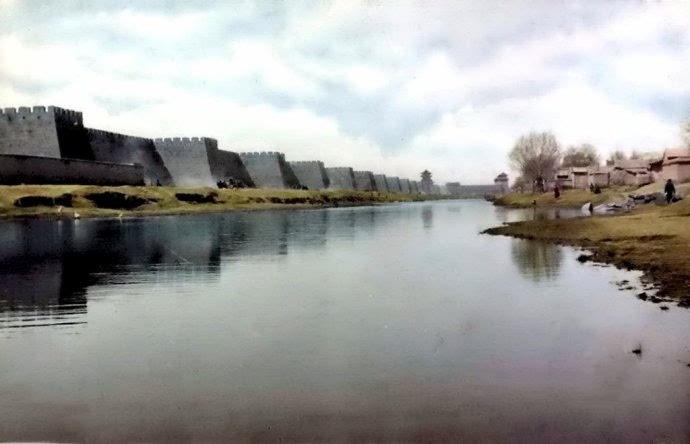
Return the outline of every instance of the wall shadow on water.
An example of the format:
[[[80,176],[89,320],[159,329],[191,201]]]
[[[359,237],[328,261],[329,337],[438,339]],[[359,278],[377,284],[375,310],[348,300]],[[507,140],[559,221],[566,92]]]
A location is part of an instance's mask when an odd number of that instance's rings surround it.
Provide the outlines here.
[[[422,212],[421,212],[423,224],[424,229],[429,229],[433,228],[434,207],[431,205],[427,205],[422,208]]]
[[[82,323],[85,319],[88,289],[96,285],[143,282],[157,280],[188,282],[218,279],[222,261],[261,256],[285,256],[294,248],[325,248],[328,238],[353,239],[356,232],[372,232],[381,218],[371,207],[326,211],[272,211],[124,220],[68,220],[62,221],[28,220],[3,222],[0,232],[0,329]]]
[[[21,327],[80,323],[87,308],[86,288],[115,280],[119,277],[175,269],[175,274],[188,279],[198,276],[217,273],[220,262],[220,251],[217,234],[219,227],[212,219],[205,222],[202,230],[160,219],[152,224],[139,221],[86,220],[82,221],[23,221],[7,223],[0,238],[0,328],[17,328]]]
[[[559,246],[543,242],[529,240],[511,239],[511,256],[513,263],[522,275],[536,282],[555,279],[558,275],[563,261],[563,254],[562,250]]]

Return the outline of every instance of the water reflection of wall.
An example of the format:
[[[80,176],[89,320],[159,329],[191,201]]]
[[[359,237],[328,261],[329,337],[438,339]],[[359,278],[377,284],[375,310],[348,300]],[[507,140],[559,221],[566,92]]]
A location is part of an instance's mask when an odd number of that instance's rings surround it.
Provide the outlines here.
[[[513,262],[521,274],[537,282],[543,280],[549,280],[557,277],[562,261],[562,251],[559,246],[547,243],[529,240],[512,239],[511,244],[511,254]]]
[[[5,223],[0,238],[0,313],[23,312],[23,317],[12,316],[0,317],[0,327],[73,323],[75,316],[86,311],[86,289],[121,274],[146,273],[167,273],[169,278],[192,279],[196,276],[208,276],[218,273],[220,257],[217,232],[218,224],[212,219],[190,223],[192,219],[179,221],[174,218],[161,218],[154,221],[134,220],[130,221],[96,220],[72,221],[21,221]]]
[[[429,229],[433,227],[433,206],[431,205],[425,205],[422,209],[422,214],[423,226],[425,229]]]
[[[0,327],[9,325],[1,313],[19,312],[39,314],[46,323],[68,323],[64,314],[78,315],[86,310],[88,288],[95,285],[118,282],[132,283],[144,279],[188,282],[197,279],[214,279],[219,276],[221,261],[231,258],[235,260],[253,256],[285,256],[293,249],[317,249],[326,247],[328,239],[354,238],[357,233],[372,233],[379,223],[394,220],[400,214],[392,213],[382,217],[376,208],[351,208],[322,211],[274,211],[127,220],[78,220],[51,221],[39,220],[3,222],[0,236]]]

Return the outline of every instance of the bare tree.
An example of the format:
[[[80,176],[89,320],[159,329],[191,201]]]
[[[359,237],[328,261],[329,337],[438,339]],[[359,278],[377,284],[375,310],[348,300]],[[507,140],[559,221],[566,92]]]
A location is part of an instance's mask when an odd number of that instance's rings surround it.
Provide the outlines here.
[[[600,158],[595,147],[590,144],[586,143],[578,146],[572,146],[565,150],[562,165],[564,167],[582,167],[597,166],[600,162]]]
[[[686,148],[690,148],[690,119],[687,119],[681,126],[681,135]]]
[[[633,150],[630,156],[630,159],[638,160],[651,161],[657,160],[663,158],[663,152],[651,151],[646,151],[644,152],[636,150]]]
[[[518,176],[515,180],[511,188],[513,191],[522,192],[529,188],[529,181],[526,181],[522,176]]]
[[[515,170],[519,171],[524,179],[532,183],[541,183],[553,177],[559,163],[561,154],[559,145],[554,135],[549,132],[532,132],[528,134],[521,136],[517,141],[509,154],[509,158],[512,166]]]
[[[627,156],[623,151],[617,150],[610,154],[610,155],[606,162],[606,166],[611,166],[618,162],[627,160]]]

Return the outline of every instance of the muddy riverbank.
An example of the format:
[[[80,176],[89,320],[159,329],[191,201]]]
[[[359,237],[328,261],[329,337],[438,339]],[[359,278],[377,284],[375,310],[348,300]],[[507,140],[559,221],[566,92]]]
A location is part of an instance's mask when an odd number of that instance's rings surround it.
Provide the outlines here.
[[[656,205],[652,204],[641,206],[628,213],[606,217],[585,217],[572,219],[532,220],[506,224],[483,232],[487,234],[511,236],[517,238],[537,240],[580,247],[590,251],[591,255],[582,255],[582,261],[589,260],[611,264],[620,268],[642,270],[645,274],[645,280],[657,287],[659,298],[671,298],[682,306],[690,307],[690,224],[690,200],[686,200],[670,205]],[[646,294],[640,294],[640,298],[645,298]]]

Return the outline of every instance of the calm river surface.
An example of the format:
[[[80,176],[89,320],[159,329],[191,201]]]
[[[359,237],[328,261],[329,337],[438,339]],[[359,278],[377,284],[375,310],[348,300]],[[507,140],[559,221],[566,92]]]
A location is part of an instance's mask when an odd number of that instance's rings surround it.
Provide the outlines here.
[[[482,201],[448,201],[371,207],[297,211],[275,211],[124,220],[0,221],[0,440],[112,442],[135,441],[415,441],[690,442],[690,311],[673,306],[667,311],[633,296],[642,290],[636,273],[577,262],[578,251],[540,243],[477,234],[483,229],[532,215],[527,211],[497,209]],[[626,279],[638,289],[620,292],[614,282]],[[644,353],[638,356],[630,352],[640,344]]]

